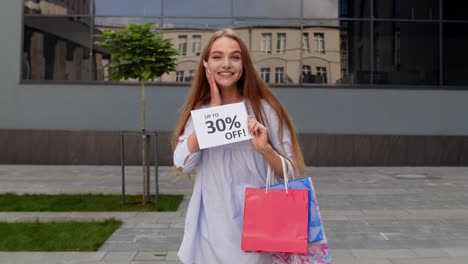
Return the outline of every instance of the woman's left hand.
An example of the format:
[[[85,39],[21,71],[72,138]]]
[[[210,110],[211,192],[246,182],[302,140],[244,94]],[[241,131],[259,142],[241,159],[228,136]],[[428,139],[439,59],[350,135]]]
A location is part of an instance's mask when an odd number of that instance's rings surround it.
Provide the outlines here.
[[[247,119],[248,129],[250,134],[254,136],[250,141],[252,145],[258,152],[262,153],[266,152],[269,148],[270,147],[268,143],[268,132],[266,127],[258,121],[254,115],[249,115]]]

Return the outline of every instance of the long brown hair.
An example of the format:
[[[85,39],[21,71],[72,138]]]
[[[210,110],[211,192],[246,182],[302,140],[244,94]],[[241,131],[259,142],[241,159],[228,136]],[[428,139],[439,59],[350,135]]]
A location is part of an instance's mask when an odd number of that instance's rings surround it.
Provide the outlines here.
[[[252,62],[247,46],[233,30],[228,29],[216,31],[203,50],[198,66],[195,78],[193,82],[188,96],[182,108],[182,112],[177,126],[173,134],[172,145],[174,149],[177,144],[178,139],[183,132],[186,124],[190,116],[190,112],[199,106],[209,104],[211,98],[209,83],[206,77],[203,64],[203,60],[207,61],[214,41],[221,37],[228,37],[238,42],[241,50],[241,59],[243,63],[243,73],[238,82],[237,88],[242,96],[250,102],[257,120],[268,127],[267,120],[264,112],[261,106],[261,99],[263,99],[271,106],[278,116],[279,122],[278,132],[281,143],[283,138],[283,124],[285,124],[290,133],[292,148],[294,159],[294,169],[297,175],[303,175],[304,171],[304,160],[301,152],[296,134],[291,119],[281,104],[257,73]],[[269,137],[268,141],[274,147]]]

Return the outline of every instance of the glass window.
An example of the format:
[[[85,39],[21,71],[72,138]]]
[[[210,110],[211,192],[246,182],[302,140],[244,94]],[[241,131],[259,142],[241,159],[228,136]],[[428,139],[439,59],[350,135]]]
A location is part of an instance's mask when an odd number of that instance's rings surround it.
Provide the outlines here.
[[[378,84],[426,85],[439,85],[439,65],[440,61],[439,54],[439,24],[430,22],[376,22],[374,28],[374,48],[373,52],[374,64],[374,82]]]
[[[443,85],[462,85],[466,86],[468,84],[468,80],[466,76],[468,72],[467,56],[466,49],[468,46],[468,23],[443,23],[443,48],[442,52],[443,62]]]
[[[184,78],[184,82],[191,82],[193,80],[194,76],[195,70],[189,70],[188,74],[189,75]]]
[[[154,18],[132,17],[95,17],[94,22],[94,26],[92,34],[93,51],[92,68],[92,79],[100,81],[106,81],[110,80],[108,69],[103,66],[110,62],[110,52],[107,50],[94,44],[95,42],[101,40],[95,35],[101,34],[105,30],[117,30],[126,28],[129,24],[134,23],[138,23],[142,24],[150,22],[155,22],[154,30],[159,30],[159,20]],[[138,80],[126,80],[131,82],[135,82]]]
[[[178,38],[178,51],[180,56],[185,56],[187,52],[187,35],[179,35]]]
[[[183,70],[180,70],[176,71],[176,82],[184,82],[184,72]]]
[[[24,17],[23,58],[23,76],[24,80],[90,80],[91,73],[90,48],[91,39],[90,28],[90,19],[86,17],[46,17],[34,16],[34,17]]]
[[[195,57],[199,56],[206,43],[203,43],[209,40],[215,31],[223,28],[230,27],[231,23],[229,19],[198,19],[194,18],[192,19],[173,18],[169,19],[165,19],[162,32],[165,39],[171,39],[175,49],[179,50],[181,56],[185,51],[185,55],[191,59],[195,59]],[[192,51],[190,54],[187,54],[187,46],[188,36],[190,36],[191,43],[190,43]]]
[[[314,82],[312,74],[311,67],[310,65],[303,65],[302,68],[302,75],[301,82],[304,83],[312,83]]]
[[[327,78],[327,68],[325,67],[316,67],[317,76],[318,78],[318,82],[323,83],[328,83]]]
[[[370,11],[371,7],[370,2],[372,0],[339,0],[339,16],[342,18],[370,18]],[[314,7],[309,7],[308,6],[308,0],[304,0],[304,9],[306,10]],[[321,3],[325,2],[329,1],[313,0]],[[307,17],[305,13],[304,15],[306,17]]]
[[[161,0],[150,0],[152,1],[144,0],[130,0],[132,1],[124,0],[95,0],[94,14],[102,16],[161,16]]]
[[[303,32],[302,37],[302,45],[303,49],[305,52],[309,52],[310,51],[309,38],[309,33],[307,32]]]
[[[302,67],[302,71],[303,75],[307,75],[312,74],[311,67],[310,65],[303,65]]]
[[[325,53],[325,46],[324,33],[314,33],[314,42],[315,46],[314,48],[315,52],[324,53]]]
[[[169,32],[179,30],[189,31],[192,30],[198,31],[199,30],[204,31],[209,30],[213,32],[220,29],[232,27],[232,21],[229,19],[220,19],[198,18],[165,18],[164,20],[163,29],[165,29],[165,32]],[[196,32],[193,33],[196,34]]]
[[[261,50],[263,53],[267,53],[269,54],[271,53],[272,45],[272,34],[270,33],[262,33]]]
[[[327,42],[328,46],[333,45],[330,48],[326,47],[326,51],[331,51],[337,46],[338,50],[340,50],[339,64],[338,68],[341,68],[341,71],[337,71],[337,68],[334,63],[329,66],[329,83],[336,84],[370,84],[370,61],[371,57],[370,50],[370,23],[366,21],[341,21],[339,25],[340,30],[339,35],[339,41],[331,40]],[[326,56],[331,56],[334,52],[328,52]],[[340,72],[338,79],[336,74]]]
[[[301,0],[290,0],[286,1],[282,0],[267,0],[269,1],[261,0],[233,0],[234,8],[233,15],[237,17],[255,17],[278,18],[299,18],[301,15]]]
[[[33,14],[56,15],[90,15],[91,0],[60,0],[62,1],[54,0],[23,0],[24,4],[24,14]]]
[[[260,76],[262,80],[266,83],[269,83],[270,81],[270,68],[261,68],[260,71]]]
[[[303,72],[301,78],[305,84],[321,84],[325,83],[330,84],[370,84],[370,53],[371,49],[370,42],[370,22],[362,21],[304,20],[303,33],[307,33],[306,36],[314,35],[314,49],[320,52],[303,52],[301,62],[303,66]],[[324,73],[326,73],[326,82],[324,82]]]
[[[376,18],[385,18],[408,19],[423,19],[427,20],[439,18],[439,0],[373,0],[373,16]]]
[[[185,48],[185,55],[177,57],[178,70],[184,70],[186,74],[192,70],[197,68],[201,53],[205,46],[216,30],[232,26],[232,21],[228,19],[220,19],[176,18],[165,18],[162,31],[164,39],[170,39],[173,46],[176,50],[180,50],[182,55]],[[172,73],[163,75],[161,79],[164,82],[176,82],[176,75]],[[179,43],[179,36],[186,36],[186,38],[182,38]],[[187,48],[191,48],[192,52],[187,52]],[[187,43],[186,41],[191,41],[191,43]],[[198,55],[198,46],[200,50]]]
[[[277,67],[284,67],[284,83],[296,84],[300,83],[301,34],[300,20],[278,20],[264,19],[266,20],[254,19],[251,20],[247,19],[236,19],[234,22],[236,32],[239,34],[249,48],[252,60],[257,70],[264,68],[269,68],[273,70]],[[271,43],[278,43],[278,34],[281,38],[282,34],[288,38],[284,43],[284,53],[271,52],[270,38],[272,38]],[[262,50],[262,40],[264,46]],[[275,51],[277,50],[277,46],[275,46]],[[268,49],[270,52],[266,52]]]
[[[230,0],[197,0],[196,2],[192,0],[165,0],[164,3],[164,16],[175,16],[198,17],[225,17],[230,16],[231,12],[230,11],[231,7]],[[152,2],[147,0],[142,0],[145,1]]]
[[[337,0],[329,0],[325,1],[321,0],[304,0],[303,12],[303,16],[306,18],[337,18],[339,14],[339,1]]]
[[[201,51],[201,35],[193,35],[192,38],[192,51],[193,55],[198,56],[200,55]]]
[[[443,0],[442,2],[443,18],[445,20],[468,20],[467,3],[466,1],[447,0]]]
[[[275,70],[275,83],[284,83],[284,68],[282,67],[276,67]]]
[[[159,30],[159,19],[155,18],[139,17],[95,17],[94,22],[94,28],[98,35],[104,29],[116,30],[123,29],[127,27],[131,24],[143,24],[153,22],[156,24],[152,27],[156,30]]]
[[[468,17],[463,2],[451,0],[367,0],[354,1],[348,0],[268,0],[199,0],[195,6],[191,0],[24,0],[24,24],[22,74],[23,80],[109,80],[109,74],[104,66],[111,59],[108,51],[93,44],[98,40],[95,35],[106,29],[122,29],[133,23],[156,22],[154,29],[160,31],[164,38],[171,39],[173,46],[179,51],[177,72],[163,75],[162,81],[190,82],[193,78],[203,49],[215,30],[232,27],[247,45],[255,67],[266,82],[270,82],[297,84],[367,84],[400,85],[467,85],[464,76],[466,71],[463,49],[468,45]],[[164,15],[164,25],[158,22]],[[374,32],[369,32],[372,20]],[[443,28],[441,39],[440,24]]]
[[[286,33],[277,33],[277,53],[285,53],[286,45]]]

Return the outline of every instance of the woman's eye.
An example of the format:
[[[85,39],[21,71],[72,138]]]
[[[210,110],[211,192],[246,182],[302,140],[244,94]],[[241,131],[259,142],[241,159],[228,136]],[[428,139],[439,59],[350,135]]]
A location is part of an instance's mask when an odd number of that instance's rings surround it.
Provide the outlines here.
[[[222,57],[218,56],[213,56],[212,59],[217,60],[218,60]]]
[[[238,60],[242,59],[238,56],[235,56],[231,58],[234,60]]]

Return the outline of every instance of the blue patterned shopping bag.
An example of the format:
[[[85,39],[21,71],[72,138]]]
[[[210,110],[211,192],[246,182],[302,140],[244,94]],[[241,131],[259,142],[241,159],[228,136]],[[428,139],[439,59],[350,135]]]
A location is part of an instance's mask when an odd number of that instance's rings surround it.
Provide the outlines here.
[[[310,243],[320,241],[324,239],[323,225],[321,217],[319,211],[318,205],[314,191],[313,185],[312,181],[310,177],[306,177],[293,180],[289,180],[288,185],[289,189],[304,189],[308,190],[309,202],[309,210],[308,223],[309,227],[308,234],[308,242]],[[280,183],[269,186],[270,189],[285,189],[285,183]]]

